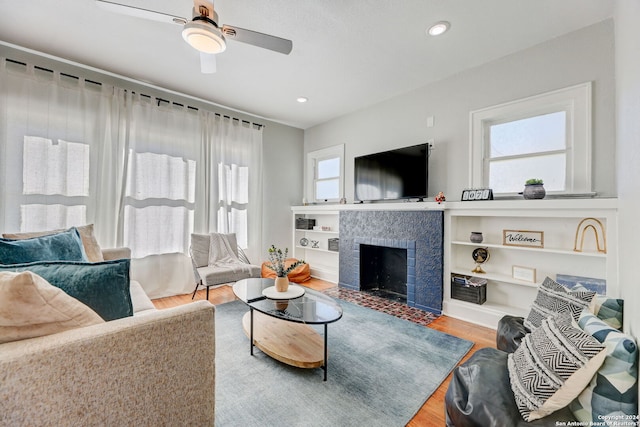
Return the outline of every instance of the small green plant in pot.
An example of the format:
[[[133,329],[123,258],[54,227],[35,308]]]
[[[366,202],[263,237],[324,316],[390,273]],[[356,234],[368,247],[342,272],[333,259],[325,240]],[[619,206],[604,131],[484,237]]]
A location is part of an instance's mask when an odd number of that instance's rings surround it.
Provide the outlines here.
[[[294,269],[300,265],[305,264],[305,260],[296,260],[288,266],[286,264],[288,253],[288,247],[283,251],[277,248],[272,244],[268,251],[269,263],[265,266],[276,273],[275,285],[277,292],[286,292],[289,284],[287,275]]]
[[[543,199],[546,195],[546,191],[543,186],[543,179],[533,178],[529,179],[525,182],[525,188],[523,192],[523,197],[526,199]]]

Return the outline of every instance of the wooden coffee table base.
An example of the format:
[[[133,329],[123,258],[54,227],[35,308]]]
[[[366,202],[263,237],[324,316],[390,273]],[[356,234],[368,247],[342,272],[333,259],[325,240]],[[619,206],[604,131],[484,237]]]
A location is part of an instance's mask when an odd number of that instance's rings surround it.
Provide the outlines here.
[[[307,325],[278,319],[253,310],[254,322],[253,327],[254,345],[272,358],[292,366],[303,368],[318,368],[324,366],[324,337]],[[251,312],[247,312],[242,319],[243,329],[246,335],[250,338],[251,324]]]

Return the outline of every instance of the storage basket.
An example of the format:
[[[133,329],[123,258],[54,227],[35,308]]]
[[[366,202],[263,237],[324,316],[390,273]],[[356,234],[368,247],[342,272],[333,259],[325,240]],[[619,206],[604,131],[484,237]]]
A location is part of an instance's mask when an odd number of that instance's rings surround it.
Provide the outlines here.
[[[296,218],[296,229],[311,230],[312,230],[316,223],[316,219],[304,218]]]
[[[475,277],[456,274],[451,274],[451,298],[460,300],[480,305],[486,302],[486,279],[483,279]]]
[[[337,238],[330,238],[332,239],[328,239],[328,250],[335,251],[339,251],[339,239]]]

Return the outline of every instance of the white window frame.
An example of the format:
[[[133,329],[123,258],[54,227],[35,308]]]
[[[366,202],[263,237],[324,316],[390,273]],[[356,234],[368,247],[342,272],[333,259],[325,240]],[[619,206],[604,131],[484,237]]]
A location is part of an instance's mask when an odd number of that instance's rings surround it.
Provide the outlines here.
[[[562,111],[566,112],[567,127],[566,132],[566,166],[565,191],[552,193],[559,195],[592,194],[592,82],[586,82],[581,84],[510,102],[470,112],[470,178],[469,187],[474,188],[489,188],[489,149],[488,132],[491,125]],[[513,196],[517,193],[501,193],[502,196]]]
[[[314,151],[307,153],[306,182],[306,199],[312,203],[337,202],[344,197],[344,144],[338,145]],[[316,166],[319,161],[330,159],[339,157],[340,161],[339,182],[339,197],[335,199],[316,199],[315,193],[316,181]]]

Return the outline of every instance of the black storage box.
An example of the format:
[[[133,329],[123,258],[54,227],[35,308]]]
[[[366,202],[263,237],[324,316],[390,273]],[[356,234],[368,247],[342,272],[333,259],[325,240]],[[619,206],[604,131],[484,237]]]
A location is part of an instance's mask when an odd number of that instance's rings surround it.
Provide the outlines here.
[[[466,276],[457,274],[451,274],[451,298],[460,300],[480,305],[486,302],[486,280],[470,276]],[[475,285],[470,284],[475,282]]]
[[[339,239],[337,238],[330,238],[332,239],[328,239],[328,250],[333,251],[339,251]]]
[[[316,219],[302,218],[296,218],[296,229],[312,230],[316,223]]]

